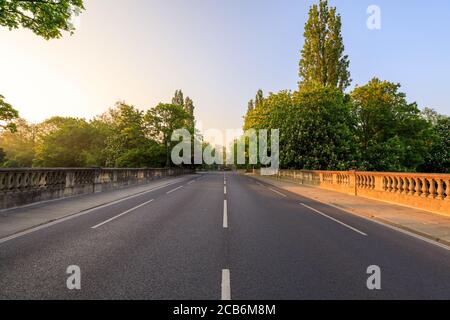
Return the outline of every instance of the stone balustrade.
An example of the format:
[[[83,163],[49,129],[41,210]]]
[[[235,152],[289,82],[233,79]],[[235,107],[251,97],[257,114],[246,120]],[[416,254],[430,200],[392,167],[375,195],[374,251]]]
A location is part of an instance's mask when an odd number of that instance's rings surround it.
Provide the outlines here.
[[[438,213],[450,216],[450,174],[434,174],[375,172],[339,171],[315,171],[293,170],[280,170],[276,177],[279,179],[290,180],[297,183],[309,185],[345,193],[403,205]]]
[[[0,169],[0,210],[24,205],[36,202],[91,193],[95,193],[119,188],[131,185],[143,184],[156,179],[190,173],[194,172],[190,169],[179,168],[163,169],[154,169],[150,168],[140,169],[91,168],[54,168],[24,169]]]

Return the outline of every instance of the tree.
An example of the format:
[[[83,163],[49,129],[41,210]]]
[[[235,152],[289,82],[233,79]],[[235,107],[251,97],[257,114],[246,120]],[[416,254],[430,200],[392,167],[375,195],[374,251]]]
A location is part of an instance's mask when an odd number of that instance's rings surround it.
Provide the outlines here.
[[[431,108],[426,107],[421,113],[421,114],[423,118],[434,126],[436,126],[439,122],[440,121],[445,119],[447,117],[438,113],[438,112]]]
[[[299,77],[300,75],[300,89],[317,86],[337,88],[343,91],[349,86],[351,82],[349,69],[349,61],[348,56],[344,54],[344,46],[341,31],[342,24],[341,17],[336,11],[334,7],[329,8],[327,0],[320,0],[319,5],[313,5],[310,9],[309,14],[309,18],[305,26],[304,38],[305,40],[301,55]]]
[[[337,88],[317,88],[294,93],[287,91],[269,94],[263,101],[260,107],[249,112],[245,118],[244,130],[253,129],[257,131],[261,129],[280,129],[280,163],[283,168],[293,168],[323,170],[343,170],[353,167],[354,144],[351,129],[353,123],[347,98]]]
[[[425,163],[419,168],[425,172],[442,173],[450,174],[450,117],[440,115],[432,130],[433,134],[433,138],[431,147],[425,158]]]
[[[0,25],[12,29],[16,29],[20,27],[26,28],[31,30],[36,34],[46,39],[60,38],[62,35],[61,31],[66,31],[72,34],[75,28],[72,22],[73,17],[79,15],[84,8],[83,0],[0,0]]]
[[[190,97],[186,97],[184,104],[185,110],[191,117],[194,117],[194,111],[195,109],[193,101]]]
[[[249,101],[247,107],[247,114],[251,112],[252,110],[253,112],[254,106],[254,101],[253,99]]]
[[[171,137],[174,130],[178,129],[185,128],[186,121],[191,117],[185,110],[183,106],[176,104],[165,104],[161,103],[154,108],[147,111],[144,118],[145,123],[149,137],[164,145],[166,152],[166,166],[171,166],[170,155],[172,144]]]
[[[35,152],[37,131],[37,126],[28,123],[23,119],[19,119],[15,122],[17,131],[13,132],[9,131],[4,131],[0,133],[0,144],[5,153],[5,157],[3,161],[3,167],[31,167],[35,156]]]
[[[262,106],[264,102],[264,95],[262,90],[260,88],[257,92],[256,96],[255,97],[255,108],[258,108]]]
[[[83,119],[79,119],[69,118],[57,129],[49,134],[44,136],[39,144],[36,148],[36,154],[33,165],[40,167],[87,167],[88,154],[92,147],[93,143],[93,139],[96,135],[92,126]]]
[[[7,130],[13,132],[16,130],[16,124],[12,122],[13,120],[17,119],[19,115],[17,110],[14,109],[11,104],[7,103],[4,99],[5,99],[1,94],[0,96],[0,131],[5,130]]]
[[[182,90],[176,90],[176,91],[173,98],[172,99],[172,104],[174,105],[178,105],[184,107],[184,96]]]
[[[194,103],[192,99],[188,97],[186,97],[184,104],[184,108],[186,112],[187,114],[188,112],[189,117],[186,122],[186,125],[191,134],[194,134],[195,128],[195,119],[194,112],[195,108]]]
[[[130,168],[155,167],[161,168],[165,166],[166,158],[165,150],[164,146],[153,141],[149,141],[145,147],[131,149],[126,151],[117,159],[116,163],[117,167]]]
[[[111,109],[105,114],[96,120],[101,121],[109,127],[109,130],[103,129],[107,135],[105,143],[106,143],[105,151],[106,157],[106,166],[111,167],[118,166],[118,159],[122,157],[128,150],[146,148],[148,141],[145,132],[143,112],[137,109],[133,106],[129,105],[124,102],[118,102],[115,107]]]
[[[385,171],[403,171],[410,170],[415,171],[417,167],[424,162],[424,157],[427,151],[427,142],[430,138],[430,124],[421,115],[416,103],[408,103],[405,94],[399,91],[401,85],[373,78],[368,84],[354,89],[351,94],[353,105],[353,113],[357,121],[355,129],[355,133],[360,149],[361,169]]]
[[[0,148],[0,167],[1,167],[6,159],[6,154],[4,150],[2,149],[4,148]]]
[[[286,125],[287,137],[285,142],[286,148],[284,159],[285,165],[313,170],[346,170],[354,166],[353,158],[355,146],[351,129],[353,121],[346,96],[337,88],[316,88],[295,93],[293,97],[293,110],[286,115],[289,119]]]

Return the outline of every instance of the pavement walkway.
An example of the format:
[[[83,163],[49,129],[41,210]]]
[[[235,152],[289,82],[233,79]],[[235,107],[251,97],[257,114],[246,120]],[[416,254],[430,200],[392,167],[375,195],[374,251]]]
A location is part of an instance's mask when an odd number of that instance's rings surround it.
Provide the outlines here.
[[[193,176],[190,175],[179,177],[170,177],[152,181],[149,183],[135,186],[131,186],[109,191],[98,193],[59,199],[32,204],[17,208],[0,211],[0,239],[4,238],[29,229],[96,208],[131,197],[172,184]]]

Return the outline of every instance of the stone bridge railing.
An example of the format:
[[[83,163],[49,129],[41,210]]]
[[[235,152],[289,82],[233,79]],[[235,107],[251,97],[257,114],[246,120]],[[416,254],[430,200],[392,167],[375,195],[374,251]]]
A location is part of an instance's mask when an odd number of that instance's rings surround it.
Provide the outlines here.
[[[450,215],[450,174],[429,174],[377,172],[337,171],[312,171],[280,170],[276,178],[290,180],[302,184],[311,185],[340,192],[408,206],[417,208],[442,214]]]
[[[143,184],[152,180],[159,179],[166,177],[192,173],[192,170],[180,168],[162,169],[126,169],[104,168],[48,168],[30,169],[0,169],[0,210],[24,205],[36,202],[84,194],[95,193],[131,185]]]

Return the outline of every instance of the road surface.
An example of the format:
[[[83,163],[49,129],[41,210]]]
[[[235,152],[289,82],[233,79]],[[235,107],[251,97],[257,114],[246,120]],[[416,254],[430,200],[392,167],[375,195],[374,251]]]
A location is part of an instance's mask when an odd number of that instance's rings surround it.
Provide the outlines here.
[[[5,241],[0,240],[0,299],[185,299],[189,300],[294,299],[450,299],[450,250],[444,248],[306,198],[280,190],[251,178],[227,172],[203,174],[184,178],[178,183],[92,211]],[[81,290],[67,288],[67,267],[76,265],[81,269]],[[379,266],[381,290],[368,290],[367,283],[369,266]]]

